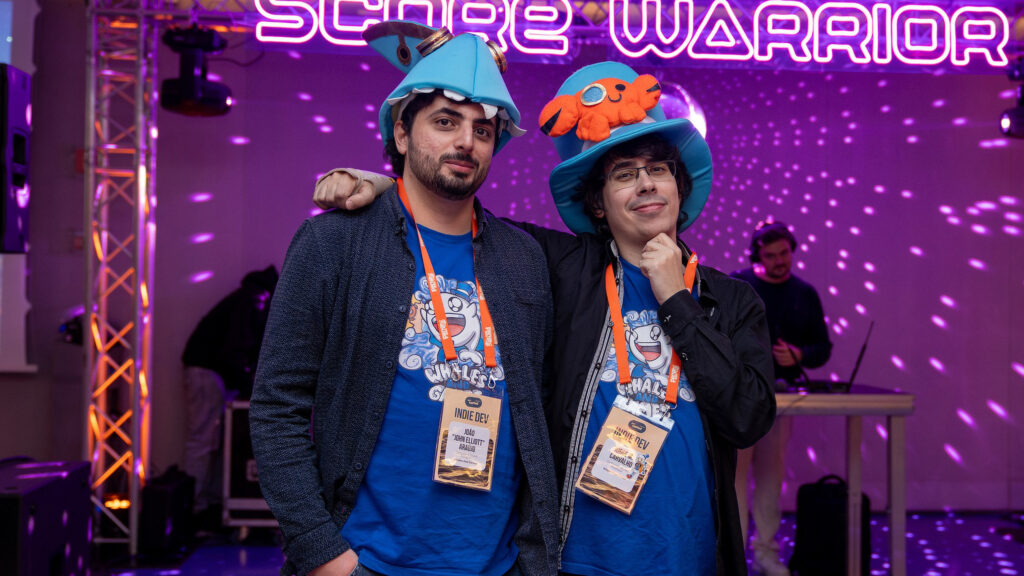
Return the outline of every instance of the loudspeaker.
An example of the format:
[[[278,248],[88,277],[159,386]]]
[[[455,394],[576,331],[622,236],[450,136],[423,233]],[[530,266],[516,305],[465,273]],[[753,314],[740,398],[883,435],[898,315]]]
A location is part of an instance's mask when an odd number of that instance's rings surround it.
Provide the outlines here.
[[[89,466],[87,462],[33,462],[22,459],[0,463],[0,574],[7,576],[67,576],[84,574],[89,567],[90,559],[89,535],[91,524],[91,510],[89,478]]]
[[[139,539],[139,552],[153,559],[169,559],[185,554],[193,536],[192,516],[193,500],[195,489],[195,479],[181,471],[175,465],[163,474],[150,480],[143,489]]]
[[[30,189],[28,185],[29,153],[29,143],[31,127],[30,76],[24,72],[7,64],[0,64],[0,192],[2,196],[0,203],[0,252],[25,253],[28,247],[28,210]]]

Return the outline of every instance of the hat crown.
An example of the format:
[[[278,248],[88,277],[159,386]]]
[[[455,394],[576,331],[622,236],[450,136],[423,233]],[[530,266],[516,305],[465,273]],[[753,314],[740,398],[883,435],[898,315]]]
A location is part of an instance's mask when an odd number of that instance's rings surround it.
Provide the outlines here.
[[[495,153],[517,132],[521,117],[501,76],[501,72],[492,52],[483,39],[476,35],[468,33],[460,34],[440,43],[424,56],[415,48],[424,39],[434,34],[438,30],[414,22],[386,21],[370,27],[363,33],[370,46],[407,74],[381,106],[379,117],[380,132],[385,142],[393,138],[394,128],[393,105],[412,93],[439,90],[457,93],[470,102],[490,105],[504,110],[513,126],[506,126],[498,136]]]

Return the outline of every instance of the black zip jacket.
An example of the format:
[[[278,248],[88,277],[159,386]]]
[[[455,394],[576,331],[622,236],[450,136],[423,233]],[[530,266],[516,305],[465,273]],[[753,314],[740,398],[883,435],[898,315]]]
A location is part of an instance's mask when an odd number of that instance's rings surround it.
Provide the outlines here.
[[[714,476],[718,575],[746,575],[747,571],[734,486],[737,449],[749,447],[770,430],[776,414],[772,358],[763,304],[749,285],[708,267],[698,266],[699,303],[684,290],[662,303],[658,317],[680,359],[693,391],[702,419]],[[604,288],[604,273],[609,261],[615,264],[618,279],[622,275],[613,241],[590,234],[576,236],[515,222],[538,240],[547,257],[554,304],[554,339],[546,361],[546,409],[557,478],[562,491],[560,515],[563,546],[571,524],[575,493],[573,484],[586,455],[581,454],[591,404],[597,389],[598,373],[605,360],[611,337],[607,297]],[[684,264],[690,251],[682,245]]]

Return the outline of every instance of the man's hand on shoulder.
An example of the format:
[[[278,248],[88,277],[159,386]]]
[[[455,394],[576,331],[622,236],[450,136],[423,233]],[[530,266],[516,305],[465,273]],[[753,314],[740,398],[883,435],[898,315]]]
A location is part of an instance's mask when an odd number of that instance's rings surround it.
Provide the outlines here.
[[[345,552],[341,555],[309,572],[309,576],[350,576],[356,569],[358,562],[358,555],[351,549]]]
[[[345,210],[355,210],[369,205],[381,194],[389,188],[393,181],[388,177],[374,173],[351,169],[342,168],[330,171],[317,181],[312,201],[320,208],[326,210],[337,208]]]

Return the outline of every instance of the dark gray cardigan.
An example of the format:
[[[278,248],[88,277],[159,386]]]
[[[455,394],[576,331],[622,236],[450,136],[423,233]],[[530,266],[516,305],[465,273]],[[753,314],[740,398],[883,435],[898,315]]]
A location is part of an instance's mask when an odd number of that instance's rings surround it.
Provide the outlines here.
[[[249,417],[262,492],[282,529],[287,560],[281,572],[304,574],[351,548],[339,532],[351,512],[378,436],[391,389],[415,280],[415,260],[406,243],[405,219],[394,188],[369,207],[355,212],[328,212],[306,220],[293,238],[273,299],[259,363]],[[519,527],[514,538],[520,552],[519,565],[526,576],[556,574],[558,546],[557,495],[552,458],[540,395],[543,358],[551,336],[551,302],[546,261],[535,240],[484,211],[475,203],[480,232],[473,241],[476,273],[486,293],[500,345],[512,420],[524,473],[519,496]]]

